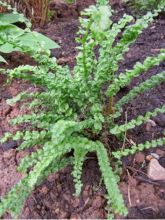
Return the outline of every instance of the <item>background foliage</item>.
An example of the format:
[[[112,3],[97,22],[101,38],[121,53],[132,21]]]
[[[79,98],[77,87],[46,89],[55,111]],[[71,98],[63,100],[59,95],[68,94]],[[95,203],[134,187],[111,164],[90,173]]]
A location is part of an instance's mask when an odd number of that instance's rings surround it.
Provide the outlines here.
[[[146,13],[148,11],[153,11],[156,7],[157,9],[158,5],[162,2],[162,4],[164,0],[124,0],[124,2],[126,2],[135,12],[135,13],[139,15],[140,13],[140,15]]]
[[[32,23],[37,23],[41,26],[43,26],[48,20],[49,4],[50,0],[5,0],[4,2],[8,3],[9,4],[13,7],[17,8],[18,11],[23,13],[30,19]]]

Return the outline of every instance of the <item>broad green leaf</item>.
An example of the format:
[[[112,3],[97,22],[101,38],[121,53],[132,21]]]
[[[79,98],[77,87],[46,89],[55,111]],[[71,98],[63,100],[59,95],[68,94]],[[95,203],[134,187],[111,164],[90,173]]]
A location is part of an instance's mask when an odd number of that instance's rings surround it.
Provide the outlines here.
[[[7,63],[7,62],[0,54],[0,63],[3,62],[3,63]]]
[[[24,21],[21,15],[19,14],[5,13],[0,13],[0,21],[3,23],[8,24],[12,24],[18,22],[24,22]]]
[[[0,45],[4,43],[4,42],[1,38],[0,41]]]
[[[10,38],[12,37],[13,39],[16,38],[21,35],[25,32],[23,29],[17,27],[17,26],[10,24],[1,24],[0,22],[0,36],[1,34],[5,35],[6,33],[6,37],[10,37]]]
[[[26,33],[19,37],[20,42],[25,46],[34,47],[32,48],[37,48],[41,45],[42,45],[44,49],[50,49],[59,48],[59,45],[55,42],[49,38],[41,34],[34,31],[35,32]]]
[[[6,43],[0,46],[0,52],[6,53],[10,53],[14,51],[21,51],[21,49],[17,47],[18,48],[14,48],[12,44]]]

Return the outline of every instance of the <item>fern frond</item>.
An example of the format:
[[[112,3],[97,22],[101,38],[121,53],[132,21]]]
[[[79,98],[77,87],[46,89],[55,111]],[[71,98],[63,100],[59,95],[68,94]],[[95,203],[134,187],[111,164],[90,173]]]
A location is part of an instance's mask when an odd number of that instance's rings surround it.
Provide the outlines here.
[[[103,145],[100,143],[90,141],[86,138],[78,137],[70,137],[64,141],[59,143],[55,148],[53,144],[54,142],[47,144],[44,147],[45,150],[42,149],[37,152],[33,153],[33,158],[28,157],[28,161],[24,159],[24,163],[23,161],[20,166],[20,171],[24,171],[28,168],[26,167],[32,166],[32,160],[34,164],[34,160],[36,157],[38,162],[38,158],[42,163],[43,158],[46,158],[50,160],[50,158],[48,157],[58,158],[72,149],[77,150],[77,146],[79,146],[80,151],[78,153],[79,154],[81,150],[81,155],[77,155],[77,152],[76,152],[76,161],[75,162],[78,166],[78,170],[74,171],[74,177],[76,177],[76,190],[77,194],[80,191],[81,185],[80,179],[82,163],[83,159],[83,155],[84,155],[84,157],[88,150],[88,152],[96,151],[98,157],[100,168],[102,172],[104,180],[108,193],[108,197],[110,200],[114,209],[115,210],[121,214],[126,214],[126,210],[123,201],[122,197],[117,187],[117,183],[111,168],[110,169],[107,153]],[[80,157],[80,161],[77,160]],[[39,154],[37,153],[40,152]],[[34,156],[35,153],[35,158]]]
[[[74,160],[73,165],[74,163],[72,174],[74,178],[75,190],[75,195],[78,196],[80,195],[82,186],[83,185],[81,181],[81,177],[83,165],[84,160],[86,159],[85,156],[86,155],[88,151],[87,151],[82,148],[80,148],[76,147],[74,150]]]
[[[151,117],[155,117],[158,113],[165,113],[165,105],[161,106],[160,108],[156,108],[155,110],[151,112],[147,112],[144,116],[141,115],[139,116],[135,119],[133,119],[126,124],[120,125],[116,125],[114,128],[110,129],[111,134],[115,134],[115,135],[123,133],[130,129],[132,129],[136,127],[136,126],[140,126],[143,123],[148,121]]]
[[[118,76],[120,77],[115,78],[113,82],[110,86],[107,92],[107,95],[110,96],[115,96],[120,89],[121,88],[130,84],[133,78],[139,76],[142,72],[146,71],[154,66],[159,65],[164,59],[165,61],[165,50],[161,50],[157,57],[147,57],[142,64],[139,62],[135,64],[132,70],[128,70],[124,73],[122,73]]]
[[[26,132],[25,133],[22,139],[23,139],[23,141],[18,148],[18,150],[22,150],[26,148],[32,147],[37,145],[41,145],[45,143],[45,141],[50,139],[50,133],[48,131],[44,130],[40,131],[40,132],[38,131]],[[17,139],[20,140],[20,139],[21,138]],[[13,139],[14,141],[14,136]]]
[[[44,75],[43,69],[42,71],[39,67],[35,66],[25,65],[24,66],[20,66],[13,69],[9,70],[6,71],[8,75],[11,79],[16,78],[18,78],[28,80],[32,82],[37,82],[37,80],[39,84],[42,85],[43,81],[45,86],[45,78],[44,80],[42,79],[40,74]],[[34,76],[29,74],[30,73],[35,74],[35,78]],[[39,76],[37,77],[37,74]],[[38,78],[39,78],[40,79],[36,79]]]
[[[112,154],[116,159],[121,160],[122,157],[127,156],[131,154],[131,155],[144,150],[147,149],[163,146],[165,143],[165,137],[163,138],[161,138],[153,140],[149,142],[150,141],[147,141],[144,143],[136,145],[131,146],[130,148],[125,148],[123,151],[119,150],[121,151],[112,152]]]
[[[121,109],[122,106],[135,98],[138,94],[143,93],[148,90],[154,88],[154,87],[159,85],[163,82],[165,81],[165,72],[161,72],[163,73],[160,73],[151,77],[151,78],[145,81],[132,89],[127,95],[122,97],[116,104],[115,106],[117,110]]]
[[[112,25],[111,29],[105,32],[105,39],[102,40],[99,51],[99,55],[97,68],[96,72],[95,77],[96,86],[99,88],[104,83],[109,80],[111,80],[113,73],[113,71],[111,67],[111,62],[109,62],[110,57],[113,52],[113,50],[112,46],[117,36],[121,31],[133,18],[132,16],[127,15],[123,15],[123,16],[119,21],[119,22]],[[107,72],[109,72],[109,73],[107,77]]]
[[[37,122],[40,123],[45,116],[48,120],[49,119],[49,115],[47,115],[47,114],[43,112],[39,114],[35,113],[23,115],[21,116],[17,116],[17,117],[10,120],[10,123],[14,125],[18,124],[31,122],[33,124],[37,124]],[[52,121],[52,118],[51,119]],[[49,123],[49,120],[48,121]]]
[[[97,45],[102,43],[102,41],[105,37],[105,33],[109,28],[111,24],[111,22],[109,18],[112,14],[111,12],[111,8],[105,4],[103,4],[96,6],[91,6],[81,14],[89,18],[85,18],[87,19],[80,18],[80,22],[81,26],[78,33],[80,37],[76,39],[79,44],[83,45],[78,47],[79,51],[79,53],[77,57],[77,64],[74,70],[74,72],[83,76],[82,79],[85,78],[86,80],[89,75],[91,79],[92,75],[96,70],[97,63],[98,63],[96,58],[95,57],[94,47],[98,46]]]
[[[82,29],[79,30],[79,35],[82,36],[76,39],[76,40],[79,44],[80,42],[82,46],[77,47],[77,48],[79,51],[79,53],[77,57],[76,56],[77,64],[74,69],[74,71],[77,75],[78,76],[82,78],[88,78],[93,71],[94,65],[95,67],[94,62],[96,65],[96,61],[94,51],[94,47],[97,43],[94,40],[91,35],[89,35],[91,24],[92,26],[92,21],[89,19],[86,20],[80,19],[80,24],[81,22]]]
[[[68,137],[68,141],[73,132],[78,132],[84,129],[84,126],[86,129],[86,125],[90,126],[91,122],[85,121],[80,123],[72,121],[68,121],[60,120],[62,121],[58,121],[55,125],[53,125],[50,132],[51,136],[50,135],[51,139],[50,140],[46,142],[46,138],[45,141],[44,147],[33,153],[29,156],[24,157],[21,162],[19,166],[19,171],[24,172],[30,167],[31,167],[38,161],[42,160],[42,157],[47,157],[49,156],[48,152],[51,153],[50,155],[56,154],[58,158],[59,157],[68,152],[66,151],[65,153],[65,144],[61,142],[65,141],[66,144],[66,149],[68,149],[67,146],[69,146],[66,140]],[[70,149],[72,148],[72,144],[71,146]]]
[[[80,137],[80,138],[75,137],[72,139],[72,143],[81,143],[82,145],[82,149],[87,151],[90,152],[95,151],[97,155],[98,159],[98,161],[103,178],[108,194],[108,199],[112,206],[113,211],[122,214],[120,215],[125,215],[127,214],[127,210],[124,204],[122,196],[119,191],[115,175],[112,170],[111,166],[109,165],[109,161],[108,157],[107,152],[104,146],[101,142],[93,142],[88,140],[88,139]]]
[[[46,158],[42,163],[38,163],[35,167],[33,171],[32,171],[16,185],[15,185],[9,193],[1,200],[0,207],[0,216],[2,216],[4,212],[8,211],[7,210],[11,212],[12,216],[15,218],[17,218],[21,212],[22,209],[25,201],[29,195],[36,185],[40,184],[40,182],[50,174],[58,171],[70,163],[72,163],[72,158],[64,158],[59,161],[55,163],[53,161],[52,166],[47,165],[51,162],[47,160],[47,162],[46,163]]]
[[[108,194],[108,199],[110,204],[111,204],[113,211],[119,213],[122,215],[127,215],[127,210],[124,204],[124,202],[122,196],[119,191],[118,186],[117,188],[117,183],[115,175],[110,165],[109,166],[109,161],[107,153],[105,147],[100,143],[99,142],[96,146],[96,151],[98,159],[99,166],[102,174],[103,178]]]
[[[145,28],[147,28],[152,21],[153,21],[154,17],[158,15],[158,13],[156,10],[155,13],[151,13],[149,12],[141,18],[137,20],[135,24],[127,26],[124,31],[121,39],[114,47],[113,49],[113,53],[111,58],[112,66],[113,71],[117,71],[119,62],[124,59],[123,55],[129,50],[129,46],[135,41]]]
[[[13,106],[18,102],[21,100],[28,99],[26,98],[31,98],[32,96],[33,95],[26,92],[22,92],[20,93],[14,97],[10,99],[7,100],[7,104],[11,106]]]
[[[99,5],[108,5],[109,3],[109,1],[107,0],[96,0],[96,4]]]

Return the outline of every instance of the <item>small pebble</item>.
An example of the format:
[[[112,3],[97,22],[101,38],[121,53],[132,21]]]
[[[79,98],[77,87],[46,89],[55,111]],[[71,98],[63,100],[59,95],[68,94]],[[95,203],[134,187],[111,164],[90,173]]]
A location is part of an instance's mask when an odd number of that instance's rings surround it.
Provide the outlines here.
[[[157,159],[153,158],[154,159],[151,159],[149,164],[148,167],[147,173],[148,177],[152,179],[153,180],[165,180],[165,168],[161,166]]]
[[[151,153],[151,156],[156,159],[159,160],[160,156],[159,155],[155,153]]]
[[[149,131],[147,132],[151,131],[151,128],[156,126],[156,125],[155,121],[151,120],[148,120],[146,124],[146,131]]]

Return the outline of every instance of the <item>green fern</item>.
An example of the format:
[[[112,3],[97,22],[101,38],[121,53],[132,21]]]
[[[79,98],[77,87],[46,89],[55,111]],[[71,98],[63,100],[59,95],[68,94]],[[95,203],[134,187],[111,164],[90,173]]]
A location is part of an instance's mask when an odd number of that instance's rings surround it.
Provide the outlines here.
[[[122,0],[125,2],[133,9],[133,12],[136,12],[136,15],[140,15],[146,13],[148,11],[152,11],[157,7],[158,7],[159,4],[164,3],[164,0],[146,0],[148,1],[144,0]]]
[[[127,156],[132,154],[136,154],[134,153],[142,151],[146,149],[153,148],[157,147],[162,146],[165,144],[165,136],[164,138],[160,138],[155,140],[153,140],[150,142],[148,141],[142,144],[134,145],[129,148],[125,149],[121,151],[114,152],[112,153],[115,158],[119,160],[121,160],[122,157]]]
[[[123,105],[134,99],[137,95],[160,84],[165,78],[164,72],[160,73],[141,83],[124,96],[115,104],[113,100],[121,88],[131,83],[132,79],[165,60],[165,50],[162,49],[158,55],[146,58],[143,63],[136,63],[132,69],[118,75],[119,62],[124,59],[124,54],[128,51],[130,46],[149,25],[162,9],[164,5],[159,6],[153,13],[148,13],[133,23],[133,16],[125,15],[117,23],[113,23],[110,18],[113,12],[109,5],[107,0],[97,0],[96,5],[91,6],[83,12],[80,21],[80,26],[76,40],[78,44],[77,48],[78,52],[76,65],[72,71],[66,66],[62,66],[58,65],[56,59],[50,56],[50,51],[43,47],[41,42],[38,42],[38,47],[34,49],[23,44],[16,40],[11,42],[2,36],[4,42],[12,43],[23,52],[29,55],[38,63],[34,66],[29,65],[19,66],[13,69],[0,69],[1,74],[7,73],[9,83],[14,78],[24,79],[41,88],[40,91],[34,93],[22,92],[8,101],[8,104],[13,105],[18,102],[22,102],[22,108],[29,108],[29,113],[15,118],[10,121],[11,124],[17,124],[28,123],[27,129],[13,133],[5,133],[0,142],[5,142],[11,139],[23,141],[17,150],[22,150],[26,148],[35,147],[36,150],[23,158],[18,167],[18,171],[24,173],[25,177],[16,185],[11,190],[5,197],[1,199],[0,208],[0,217],[7,211],[11,212],[13,217],[18,217],[25,201],[35,187],[41,183],[50,173],[55,172],[69,164],[73,164],[73,175],[75,186],[75,193],[77,196],[81,193],[82,185],[81,176],[87,153],[92,152],[96,153],[103,180],[107,191],[107,201],[111,206],[113,212],[125,216],[127,215],[127,210],[117,184],[119,179],[115,171],[111,166],[109,157],[106,148],[101,141],[104,134],[113,134],[117,137],[128,130],[140,125],[160,113],[164,113],[165,109],[164,105],[134,119],[123,125],[116,124],[114,119],[121,115]],[[129,149],[112,152],[112,156],[117,159],[116,168],[121,162],[121,157],[152,147],[160,146],[164,144],[164,138],[133,146]],[[121,31],[122,36],[118,43],[114,43],[116,38]],[[102,89],[104,85],[108,85],[106,91]],[[97,57],[95,53],[96,48],[99,49]],[[73,152],[73,156],[67,156],[69,152]]]

